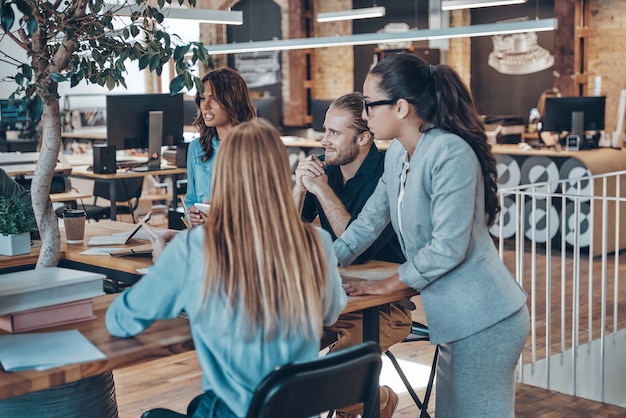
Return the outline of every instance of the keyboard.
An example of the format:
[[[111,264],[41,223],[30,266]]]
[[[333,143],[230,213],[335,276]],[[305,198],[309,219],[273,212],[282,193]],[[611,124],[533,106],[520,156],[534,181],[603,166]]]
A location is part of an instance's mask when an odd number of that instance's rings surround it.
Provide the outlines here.
[[[119,169],[125,169],[132,168],[139,165],[143,164],[143,161],[131,160],[119,160],[121,161],[116,161],[116,168]]]

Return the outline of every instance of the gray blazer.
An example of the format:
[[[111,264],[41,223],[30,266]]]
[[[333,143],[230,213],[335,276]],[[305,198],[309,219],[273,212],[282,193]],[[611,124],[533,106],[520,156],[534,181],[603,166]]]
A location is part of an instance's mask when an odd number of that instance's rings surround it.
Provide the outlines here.
[[[400,189],[400,179],[405,152],[401,143],[393,141],[386,153],[385,170],[375,190],[358,217],[334,243],[334,249],[341,265],[349,264],[372,243],[390,220],[398,236],[401,246],[408,261],[400,266],[398,272],[401,281],[420,292],[430,331],[431,344],[452,342],[474,334],[506,318],[523,307],[527,296],[501,261],[488,231],[484,209],[484,184],[479,162],[470,146],[461,137],[436,129],[423,134],[410,161],[410,170],[407,176],[404,199],[401,211],[402,235],[398,223],[398,197]]]

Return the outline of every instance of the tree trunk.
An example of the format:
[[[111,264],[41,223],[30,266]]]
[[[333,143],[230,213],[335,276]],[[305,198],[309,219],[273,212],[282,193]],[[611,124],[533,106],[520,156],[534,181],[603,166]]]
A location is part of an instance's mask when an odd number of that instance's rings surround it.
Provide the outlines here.
[[[61,144],[61,124],[59,99],[46,94],[42,99],[44,109],[41,121],[42,127],[42,136],[40,152],[31,186],[31,193],[34,211],[41,238],[42,245],[36,268],[57,266],[60,249],[60,237],[57,218],[53,209],[49,194],[53,175],[56,167]]]

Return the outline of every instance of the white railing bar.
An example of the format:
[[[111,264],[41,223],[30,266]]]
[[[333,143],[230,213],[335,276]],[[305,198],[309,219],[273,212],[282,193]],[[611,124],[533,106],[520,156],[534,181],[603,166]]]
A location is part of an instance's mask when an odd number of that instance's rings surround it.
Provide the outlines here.
[[[579,319],[579,308],[580,294],[579,286],[580,251],[580,233],[574,233],[574,250],[573,257],[574,261],[572,275],[573,273],[573,283],[572,320],[572,393],[575,397],[577,394],[576,388],[577,376],[577,358],[579,339]],[[574,225],[578,227],[580,222],[580,200],[575,198],[574,207]],[[580,232],[578,228],[576,232]]]
[[[601,295],[601,325],[600,336],[601,388],[601,399],[603,403],[605,400],[605,370],[606,352],[605,339],[606,335],[607,284],[607,279],[608,239],[608,201],[604,198],[602,207],[603,211],[602,222],[602,252]],[[603,196],[606,197],[608,185],[606,176],[603,180]],[[619,230],[616,229],[615,234],[619,237]],[[618,302],[616,298],[615,305]],[[618,248],[616,252],[620,252]]]
[[[566,271],[566,236],[567,216],[562,213],[561,220],[562,223],[561,228],[562,233],[561,236],[561,310],[561,353],[566,353],[566,320],[565,322],[566,314],[566,282],[567,278]],[[561,196],[562,207],[566,207],[566,196]],[[564,359],[562,356],[561,360],[563,363]]]
[[[619,286],[619,272],[620,246],[619,242],[620,238],[620,213],[621,205],[616,202],[615,215],[615,219],[616,231],[615,235],[614,274],[614,287],[613,326],[613,333],[618,332],[618,304],[619,296],[618,292]],[[620,196],[621,192],[621,176],[616,176],[616,196]]]
[[[552,239],[550,235],[552,216],[551,218],[552,198],[550,194],[546,200],[546,206],[547,210],[546,219],[546,275],[545,279],[546,287],[545,294],[546,302],[545,306],[546,324],[545,330],[546,336],[546,386],[550,387],[550,375],[549,371],[551,366],[551,292],[551,268],[552,262],[551,258],[552,252]],[[548,191],[551,192],[551,186],[548,186]]]

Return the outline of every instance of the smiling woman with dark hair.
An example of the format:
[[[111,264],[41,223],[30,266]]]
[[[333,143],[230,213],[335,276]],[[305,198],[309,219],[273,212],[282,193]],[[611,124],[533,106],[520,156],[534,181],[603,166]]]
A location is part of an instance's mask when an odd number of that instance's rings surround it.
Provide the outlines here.
[[[211,197],[211,184],[213,175],[215,156],[222,142],[233,127],[242,122],[249,121],[257,116],[245,81],[239,73],[232,69],[225,67],[210,71],[202,79],[205,92],[196,94],[195,102],[199,112],[194,124],[200,134],[200,138],[191,142],[188,149],[187,166],[187,175],[188,183],[185,201],[190,213],[190,218],[192,225],[199,225],[204,221],[205,215],[193,205],[197,203],[204,203],[209,201]]]

